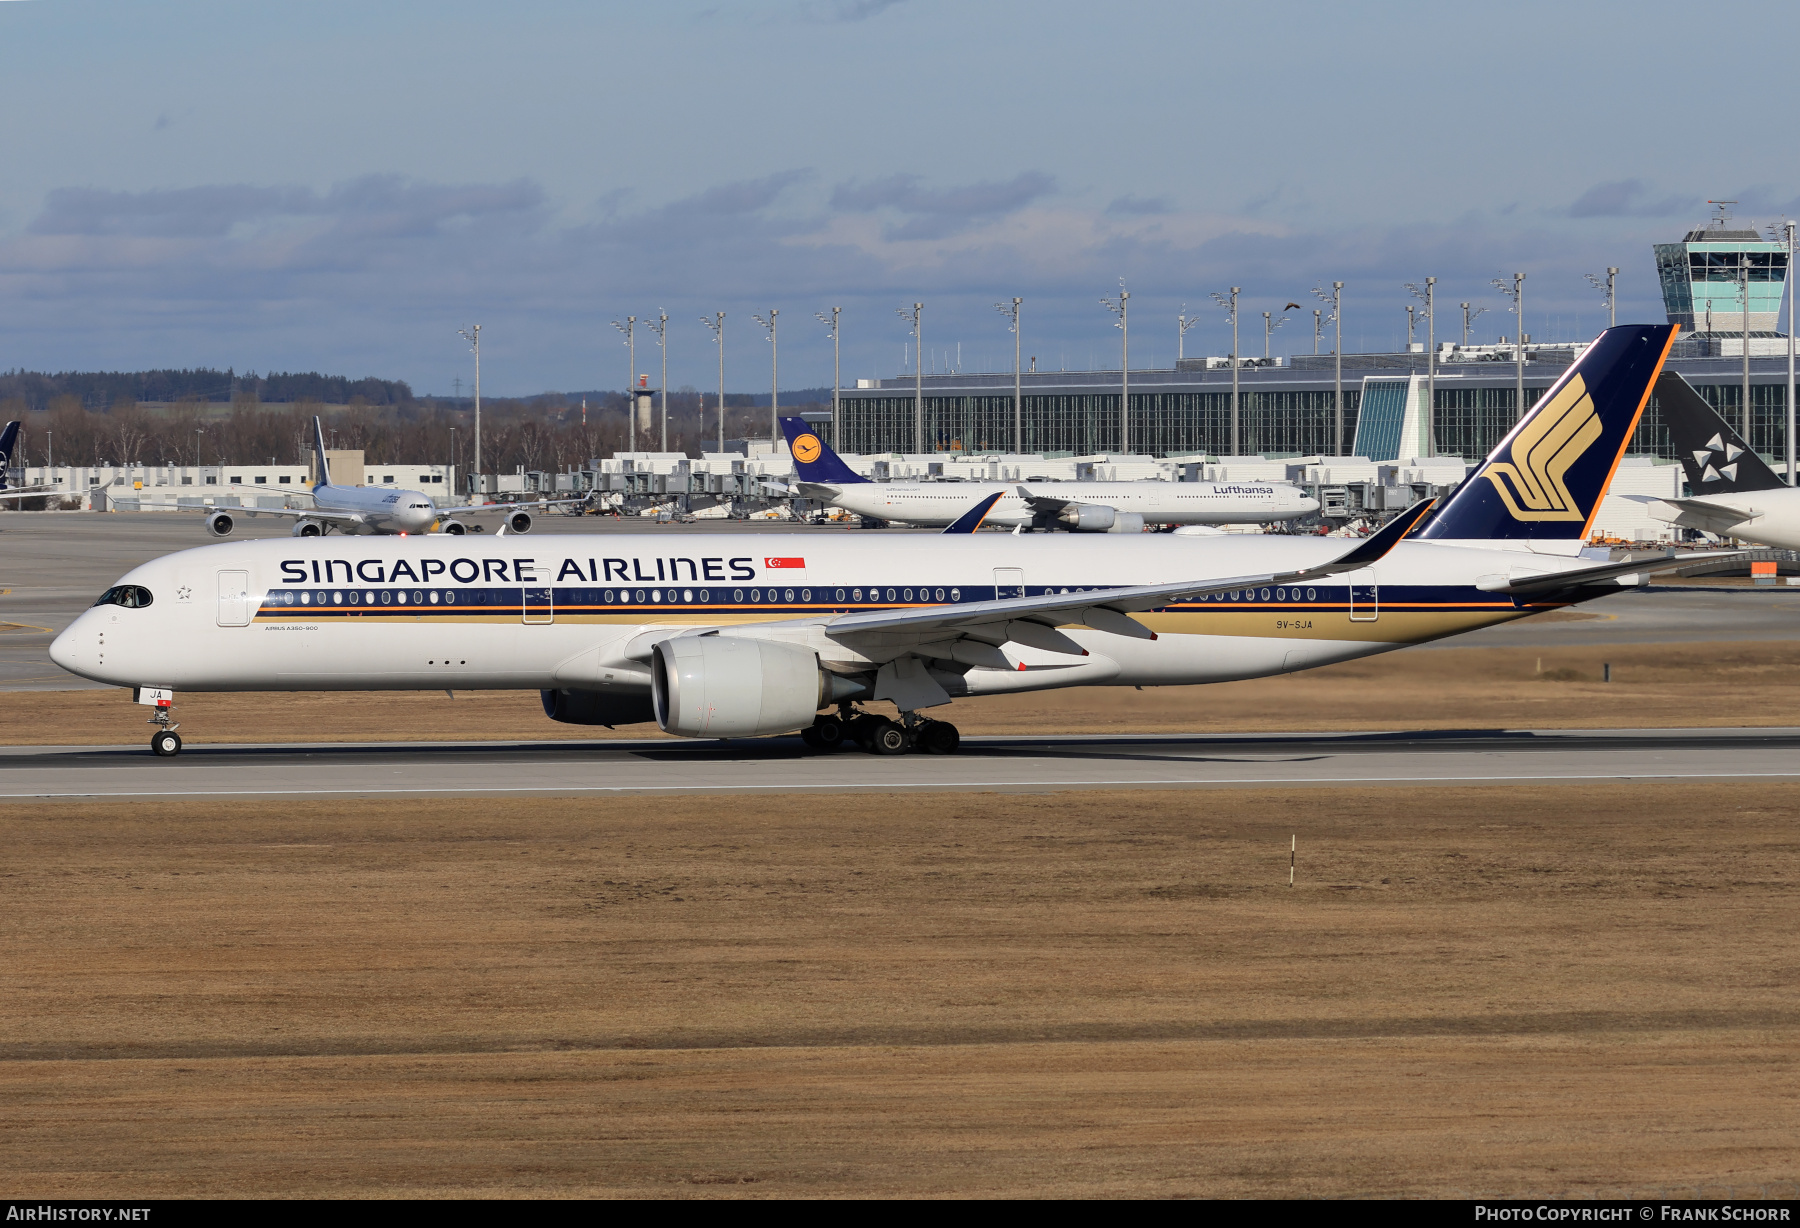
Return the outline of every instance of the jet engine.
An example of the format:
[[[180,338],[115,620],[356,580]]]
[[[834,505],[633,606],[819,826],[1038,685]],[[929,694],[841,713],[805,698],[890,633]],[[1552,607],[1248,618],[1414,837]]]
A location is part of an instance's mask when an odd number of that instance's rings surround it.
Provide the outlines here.
[[[1136,513],[1120,512],[1108,505],[1084,504],[1072,504],[1058,512],[1056,520],[1071,532],[1139,533],[1144,529],[1143,515]]]
[[[442,524],[440,531],[445,534],[454,535],[463,535],[467,532],[467,528],[459,522],[453,521],[447,521]]]
[[[550,719],[564,723],[612,727],[616,725],[645,723],[656,718],[649,695],[629,693],[580,691],[559,689],[540,691],[540,697],[545,713]]]
[[[291,535],[297,537],[316,537],[324,535],[326,526],[319,521],[308,518],[300,518],[294,524],[291,530]]]
[[[822,670],[815,651],[798,645],[763,640],[707,635],[675,637],[657,642],[653,649],[652,676],[655,717],[663,731],[681,736],[715,738],[765,735],[789,732],[811,726],[816,712],[841,697],[864,690],[863,685]]]
[[[205,519],[205,527],[208,533],[217,537],[223,537],[229,535],[234,527],[234,517],[223,511],[215,511],[208,514]]]
[[[533,521],[529,513],[521,510],[508,514],[505,522],[510,532],[517,534],[524,534],[530,531]]]

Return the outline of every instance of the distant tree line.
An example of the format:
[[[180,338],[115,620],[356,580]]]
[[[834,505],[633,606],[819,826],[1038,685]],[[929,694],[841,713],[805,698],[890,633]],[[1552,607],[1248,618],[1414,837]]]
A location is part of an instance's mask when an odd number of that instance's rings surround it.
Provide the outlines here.
[[[194,369],[182,370],[167,369],[136,372],[66,372],[53,374],[20,370],[0,373],[0,402],[21,401],[31,410],[44,411],[59,397],[72,397],[85,408],[101,409],[126,400],[164,403],[186,401],[226,404],[242,397],[269,403],[290,403],[306,400],[343,405],[355,400],[371,405],[401,405],[414,400],[410,386],[404,381],[324,375],[316,373],[271,373],[259,376],[253,370],[240,375],[233,370]]]
[[[0,421],[21,418],[25,425],[13,464],[104,465],[209,465],[228,462],[307,464],[311,455],[311,418],[321,415],[330,448],[361,449],[368,464],[453,463],[465,473],[474,466],[472,401],[407,397],[399,403],[375,403],[357,395],[334,405],[309,396],[273,405],[240,390],[222,407],[199,393],[150,407],[129,392],[98,407],[88,405],[74,392],[58,393],[39,408],[22,395],[0,396]],[[482,400],[482,466],[488,472],[511,473],[519,469],[556,471],[630,448],[625,393],[596,392]],[[669,448],[691,454],[715,449],[718,440],[716,397],[687,388],[669,393]],[[769,435],[768,398],[733,394],[727,396],[726,437],[764,439]],[[661,451],[660,396],[647,433],[636,438],[636,450]],[[821,403],[784,393],[783,412],[819,408]]]

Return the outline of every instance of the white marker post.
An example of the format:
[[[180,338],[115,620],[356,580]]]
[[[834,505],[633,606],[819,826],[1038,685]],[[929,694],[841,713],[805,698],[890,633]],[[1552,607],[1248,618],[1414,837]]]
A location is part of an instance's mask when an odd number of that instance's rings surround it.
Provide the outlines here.
[[[1297,856],[1297,834],[1291,835],[1290,854],[1290,889],[1294,888],[1295,880],[1295,867]]]

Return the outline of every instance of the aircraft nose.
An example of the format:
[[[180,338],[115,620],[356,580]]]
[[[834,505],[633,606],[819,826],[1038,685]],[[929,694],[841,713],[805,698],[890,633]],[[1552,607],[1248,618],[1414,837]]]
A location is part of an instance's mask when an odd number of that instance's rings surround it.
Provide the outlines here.
[[[48,650],[50,658],[57,666],[72,673],[77,672],[76,667],[75,639],[78,625],[81,620],[79,618],[55,638]]]
[[[1310,496],[1303,496],[1299,501],[1300,510],[1304,513],[1309,513],[1320,509],[1321,505],[1320,501]]]

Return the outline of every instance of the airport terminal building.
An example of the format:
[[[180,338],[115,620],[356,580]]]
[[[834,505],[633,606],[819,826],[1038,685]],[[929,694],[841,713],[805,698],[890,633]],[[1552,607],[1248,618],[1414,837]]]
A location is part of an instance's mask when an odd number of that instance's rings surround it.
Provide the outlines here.
[[[1088,455],[1124,452],[1153,455],[1361,456],[1380,461],[1432,454],[1477,459],[1490,452],[1519,417],[1517,350],[1513,344],[1438,347],[1433,380],[1423,344],[1401,353],[1314,355],[1238,360],[1237,447],[1233,448],[1233,374],[1229,359],[1190,359],[1174,369],[1130,372],[1128,437],[1121,441],[1121,372],[1028,372],[1021,375],[1020,436],[1015,447],[1013,373],[928,375],[922,380],[924,450]],[[1742,422],[1745,331],[1750,355],[1750,443],[1770,460],[1786,456],[1787,338],[1775,330],[1788,270],[1785,246],[1720,219],[1654,251],[1665,312],[1683,331],[1669,362],[1735,425]],[[915,379],[866,380],[840,394],[840,451],[865,454],[915,451]],[[1523,377],[1526,408],[1574,361],[1581,344],[1534,344],[1527,338]],[[1672,460],[1673,451],[1655,398],[1651,399],[1630,452]],[[1426,437],[1403,439],[1398,426],[1409,401],[1423,423],[1427,383],[1435,384]]]

